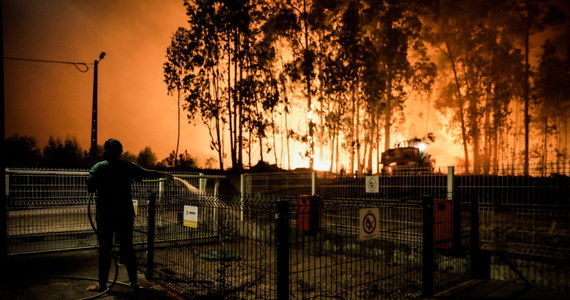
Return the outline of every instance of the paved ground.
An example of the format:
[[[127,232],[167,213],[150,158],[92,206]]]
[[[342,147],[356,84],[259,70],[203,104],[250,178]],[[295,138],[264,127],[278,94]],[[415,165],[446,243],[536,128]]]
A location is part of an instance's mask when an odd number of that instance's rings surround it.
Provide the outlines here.
[[[473,300],[477,299],[490,300],[514,299],[527,300],[570,300],[570,294],[552,290],[526,286],[522,284],[509,283],[501,281],[491,280],[471,280],[439,294],[432,298],[434,300]]]
[[[95,249],[87,250],[71,251],[55,253],[11,256],[8,259],[8,270],[2,270],[2,275],[8,277],[0,282],[0,299],[43,300],[83,299],[97,295],[99,293],[86,291],[86,287],[96,283],[97,271],[97,253]],[[159,286],[154,285],[139,274],[139,283],[143,288],[139,294],[135,296],[130,295],[128,286],[115,285],[109,295],[104,295],[97,299],[153,299],[157,300],[168,299],[178,299],[174,295],[167,292]],[[128,282],[124,265],[119,265],[119,271],[118,282]],[[114,278],[115,267],[111,266],[110,279]]]
[[[86,299],[97,295],[97,293],[86,291],[86,287],[95,283],[94,279],[97,275],[97,253],[95,249],[41,254],[9,256],[7,270],[1,270],[3,276],[7,276],[0,283],[0,299],[33,300],[70,300]],[[473,280],[438,294],[430,299],[460,300],[483,299],[488,300],[497,299],[544,300],[548,299],[559,300],[570,300],[570,295],[545,289],[527,287],[521,284],[516,284],[497,281],[489,281]],[[179,298],[160,287],[145,279],[143,275],[139,273],[139,284],[144,287],[139,294],[135,296],[129,295],[129,288],[121,285],[115,285],[110,293],[97,299],[143,299],[162,300]],[[119,273],[118,282],[128,282],[124,265],[119,265]],[[114,270],[112,266],[110,278],[114,278]]]

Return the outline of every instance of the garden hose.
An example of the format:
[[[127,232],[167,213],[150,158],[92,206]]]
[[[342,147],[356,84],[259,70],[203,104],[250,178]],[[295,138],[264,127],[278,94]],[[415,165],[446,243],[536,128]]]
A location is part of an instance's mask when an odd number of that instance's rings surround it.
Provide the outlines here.
[[[147,183],[162,182],[167,180],[167,178],[161,178],[157,179],[150,179],[142,180],[142,182]]]
[[[103,291],[97,294],[91,296],[78,299],[79,300],[86,300],[95,299],[103,296],[109,292],[114,285],[119,285],[131,287],[129,283],[118,281],[118,277],[119,269],[117,257],[113,256],[113,258],[115,269],[115,274],[113,280],[106,281],[111,284]],[[87,206],[87,211],[88,219],[92,229],[98,238],[99,234],[91,213],[91,206],[93,201],[94,193],[90,193]],[[74,279],[75,280],[98,281],[98,278],[81,276],[61,275],[49,275],[48,278]],[[147,180],[143,180],[142,182],[146,183],[161,182],[166,181],[166,178],[159,178],[161,179]],[[99,247],[104,247],[112,252],[112,247],[103,243],[101,239],[97,238],[100,243]]]
[[[114,279],[107,282],[111,283],[109,287],[100,293],[89,297],[78,299],[81,300],[96,299],[108,293],[115,284],[130,286],[128,283],[120,282],[118,280],[119,267],[117,257],[113,256],[115,271]],[[90,193],[87,208],[87,212],[89,221],[92,228],[97,237],[101,247],[105,247],[107,250],[112,251],[112,245],[106,245],[99,237],[99,233],[95,224],[92,217],[91,210],[91,205],[93,201],[94,193]],[[98,281],[98,278],[87,277],[73,276],[57,276],[55,277],[63,278],[83,280]],[[149,183],[166,181],[166,178],[159,178],[161,179],[149,180],[144,180],[141,182]]]
[[[100,247],[104,247],[112,253],[112,245],[106,245],[99,237],[99,233],[93,220],[91,212],[91,204],[93,200],[94,193],[90,193],[90,196],[88,201],[87,210],[88,218],[91,226],[94,232],[98,238],[99,244]],[[96,295],[80,299],[80,300],[95,299],[104,295],[108,293],[111,289],[117,282],[119,270],[118,261],[116,257],[112,255],[113,259],[115,268],[115,273],[113,281],[107,281],[111,283],[111,284],[107,289],[100,293]],[[74,278],[76,279],[81,279],[89,277],[84,277],[80,278]],[[99,280],[97,279],[88,279],[91,280]]]

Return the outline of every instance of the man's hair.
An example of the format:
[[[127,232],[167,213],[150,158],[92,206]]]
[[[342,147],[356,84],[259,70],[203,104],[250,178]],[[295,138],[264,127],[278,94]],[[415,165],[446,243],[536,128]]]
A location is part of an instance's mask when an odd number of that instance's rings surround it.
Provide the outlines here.
[[[117,160],[121,157],[123,150],[122,143],[118,140],[113,138],[109,138],[105,143],[104,146],[104,151],[103,156],[105,160]]]

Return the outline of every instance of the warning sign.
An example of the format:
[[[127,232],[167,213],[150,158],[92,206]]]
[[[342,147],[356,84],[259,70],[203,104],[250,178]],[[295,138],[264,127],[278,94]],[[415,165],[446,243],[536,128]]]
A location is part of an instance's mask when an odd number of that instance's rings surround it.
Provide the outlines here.
[[[198,207],[196,206],[185,205],[184,208],[183,222],[183,226],[194,228],[198,228]]]
[[[365,209],[360,209],[359,212],[360,217],[359,218],[359,240],[366,240],[375,239],[379,237],[379,208],[367,208]]]
[[[379,177],[377,176],[366,176],[365,180],[366,182],[365,181],[366,188],[365,186],[366,192],[367,193],[379,193]]]

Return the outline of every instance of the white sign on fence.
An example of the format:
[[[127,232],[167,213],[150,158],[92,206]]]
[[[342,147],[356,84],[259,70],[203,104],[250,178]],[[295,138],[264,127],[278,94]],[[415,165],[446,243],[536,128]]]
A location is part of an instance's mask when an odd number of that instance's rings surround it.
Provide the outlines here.
[[[366,188],[365,186],[366,192],[367,193],[379,193],[379,177],[377,176],[366,176],[365,178],[365,182]]]
[[[183,226],[194,228],[198,228],[198,207],[196,206],[184,205]]]
[[[366,240],[375,239],[379,237],[379,208],[367,208],[359,210],[359,240]]]

